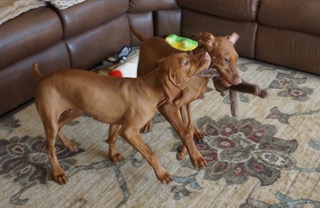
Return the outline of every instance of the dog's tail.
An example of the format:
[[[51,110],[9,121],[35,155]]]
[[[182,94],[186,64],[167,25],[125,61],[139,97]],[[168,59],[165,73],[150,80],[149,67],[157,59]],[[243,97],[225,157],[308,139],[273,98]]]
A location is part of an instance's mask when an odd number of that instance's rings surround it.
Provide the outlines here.
[[[145,40],[146,39],[148,39],[146,37],[137,31],[135,27],[131,24],[130,23],[130,28],[133,33],[141,42]]]
[[[35,63],[33,65],[33,74],[37,81],[40,81],[43,76],[40,72],[38,68],[38,64],[36,63]]]

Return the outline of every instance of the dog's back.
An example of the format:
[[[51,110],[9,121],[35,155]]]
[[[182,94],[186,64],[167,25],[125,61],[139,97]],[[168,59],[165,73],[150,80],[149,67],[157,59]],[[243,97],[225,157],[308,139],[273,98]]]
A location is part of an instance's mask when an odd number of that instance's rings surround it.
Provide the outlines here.
[[[130,28],[133,33],[141,42],[138,66],[138,70],[137,74],[138,76],[142,76],[155,69],[157,65],[157,61],[158,61],[174,53],[178,53],[183,52],[170,46],[163,38],[157,37],[152,37],[148,38],[144,36],[144,35],[140,33],[131,25],[130,24]]]
[[[178,53],[182,52],[170,46],[164,39],[157,37],[152,37],[154,38],[150,38],[143,41],[140,48],[139,60],[138,65],[138,76],[142,76],[155,69],[158,61],[174,53]]]

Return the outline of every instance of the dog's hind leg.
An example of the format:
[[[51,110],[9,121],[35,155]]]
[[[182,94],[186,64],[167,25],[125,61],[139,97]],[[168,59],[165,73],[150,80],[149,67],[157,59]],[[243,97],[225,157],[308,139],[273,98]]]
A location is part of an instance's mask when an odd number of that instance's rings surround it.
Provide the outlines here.
[[[140,133],[146,134],[147,133],[151,131],[152,121],[151,119],[149,122],[140,129]]]
[[[78,146],[67,138],[61,131],[62,127],[66,124],[70,122],[72,120],[84,114],[84,112],[80,110],[74,109],[70,109],[65,111],[60,115],[58,122],[59,127],[58,134],[57,134],[59,139],[69,151],[73,152],[77,152],[78,150]]]
[[[68,180],[68,178],[67,176],[60,165],[56,154],[55,145],[55,139],[58,133],[59,128],[58,123],[57,123],[50,121],[46,121],[48,122],[43,122],[44,124],[45,132],[47,139],[48,143],[47,144],[47,148],[49,160],[52,166],[53,172],[52,174],[53,180],[59,184],[66,184]]]
[[[77,152],[78,150],[78,146],[67,138],[61,131],[61,129],[59,129],[58,134],[57,133],[58,137],[65,147],[71,152]]]
[[[118,134],[119,128],[122,126],[113,124],[109,126],[109,135],[107,141],[107,142],[109,145],[109,158],[110,158],[112,162],[117,163],[115,162],[119,162],[123,160],[123,158],[119,152],[117,151],[116,146],[116,142]]]

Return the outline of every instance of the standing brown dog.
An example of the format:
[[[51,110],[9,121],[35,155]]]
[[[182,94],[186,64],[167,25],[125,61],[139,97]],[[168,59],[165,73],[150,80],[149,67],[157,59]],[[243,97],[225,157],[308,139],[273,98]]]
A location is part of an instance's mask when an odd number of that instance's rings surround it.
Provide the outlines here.
[[[192,52],[196,54],[204,51],[208,52],[211,58],[211,67],[215,68],[219,73],[219,79],[215,79],[214,83],[221,93],[225,90],[229,88],[236,91],[251,93],[261,97],[266,97],[266,92],[255,85],[242,81],[237,70],[237,65],[238,55],[234,47],[234,45],[239,38],[238,34],[234,33],[229,36],[214,37],[213,35],[207,32],[196,34],[194,38],[199,42],[199,46]],[[183,89],[183,96],[175,106],[170,103],[165,103],[158,108],[159,111],[174,128],[179,135],[182,141],[182,146],[178,148],[177,159],[182,160],[185,156],[186,152],[188,151],[192,162],[195,167],[204,168],[207,162],[203,162],[199,157],[198,160],[194,160],[190,149],[183,144],[187,143],[191,143],[192,139],[203,140],[204,134],[198,130],[191,120],[190,103],[202,96],[207,90],[207,85],[209,78],[199,76],[190,82],[190,84]],[[138,76],[142,76],[150,72],[150,70],[156,67],[156,61],[160,58],[165,57],[173,53],[179,53],[183,52],[172,47],[163,39],[158,37],[146,38],[141,34],[131,25],[131,30],[141,42],[138,67]],[[145,133],[151,130],[151,122],[149,122],[141,131]],[[180,119],[179,112],[179,108],[182,120]]]
[[[66,174],[61,167],[58,161],[55,150],[55,140],[57,136],[68,149],[72,151],[77,151],[77,146],[65,137],[60,130],[64,125],[73,119],[81,115],[85,112],[102,122],[121,126],[118,132],[125,140],[138,150],[153,168],[158,179],[163,183],[168,183],[172,181],[172,177],[169,174],[160,164],[157,158],[150,148],[143,142],[139,134],[139,130],[151,119],[157,109],[157,106],[162,100],[175,106],[183,96],[183,88],[203,70],[208,68],[210,64],[210,56],[206,53],[191,56],[183,53],[172,54],[161,61],[156,69],[144,76],[137,78],[121,78],[104,76],[88,71],[72,69],[59,71],[45,77],[41,75],[36,64],[34,64],[33,71],[35,76],[39,81],[39,85],[35,97],[35,104],[43,124],[48,142],[48,156],[53,169],[53,180],[60,184],[66,184],[68,179]],[[112,160],[116,160],[119,155],[115,150],[110,153]],[[189,151],[194,152],[197,150],[191,146]],[[190,144],[185,144],[188,148]]]

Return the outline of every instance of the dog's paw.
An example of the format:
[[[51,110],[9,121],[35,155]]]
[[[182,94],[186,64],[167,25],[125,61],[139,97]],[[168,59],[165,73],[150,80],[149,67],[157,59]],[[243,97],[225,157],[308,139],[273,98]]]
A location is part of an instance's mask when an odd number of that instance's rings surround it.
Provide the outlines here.
[[[162,172],[164,173],[158,174],[157,173],[157,177],[159,181],[163,184],[170,184],[173,180],[172,176],[166,171]]]
[[[60,185],[63,185],[67,183],[68,182],[68,178],[66,174],[63,172],[61,173],[53,174],[53,180]]]
[[[151,124],[149,123],[147,124],[143,127],[140,129],[140,133],[145,134],[152,131],[151,126]]]
[[[170,184],[173,180],[170,174],[166,174],[160,181],[162,182],[160,183],[166,184]]]
[[[117,153],[113,155],[110,155],[110,158],[113,163],[118,163],[124,160],[123,159],[123,158],[121,154],[119,153]]]
[[[177,160],[181,161],[182,160],[186,157],[187,149],[187,148],[183,146],[179,146],[177,149],[177,153],[176,156]]]
[[[191,158],[191,161],[194,167],[200,169],[205,169],[207,167],[207,163],[205,159],[201,156],[196,158]]]
[[[71,144],[67,146],[67,149],[71,152],[78,152],[79,148],[78,147],[75,143],[71,143]]]
[[[199,131],[199,130],[195,128],[194,131],[194,139],[196,143],[200,143],[203,142],[204,137],[207,136],[205,132]]]
[[[264,98],[266,98],[268,96],[268,92],[265,90],[261,90],[259,97]]]

